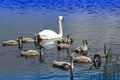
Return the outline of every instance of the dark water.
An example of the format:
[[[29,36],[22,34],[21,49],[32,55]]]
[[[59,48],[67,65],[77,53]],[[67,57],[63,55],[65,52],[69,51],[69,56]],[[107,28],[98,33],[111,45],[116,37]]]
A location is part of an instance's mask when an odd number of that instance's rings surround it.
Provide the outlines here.
[[[69,59],[68,54],[64,51],[58,52],[56,47],[57,43],[53,43],[53,45],[51,41],[46,42],[45,45],[46,49],[44,51],[43,49],[44,55],[44,61],[43,63],[39,62],[39,57],[29,58],[26,59],[22,57],[20,57],[19,51],[17,46],[13,47],[3,47],[2,45],[2,41],[4,40],[15,39],[19,36],[22,35],[22,36],[34,38],[33,35],[44,29],[50,29],[55,31],[58,32],[58,17],[59,15],[63,15],[65,19],[65,21],[63,24],[63,28],[64,38],[68,33],[72,33],[72,37],[74,38],[74,42],[71,46],[71,50],[75,49],[77,46],[82,45],[82,40],[87,38],[88,42],[88,48],[89,46],[88,56],[92,58],[95,53],[100,53],[102,57],[102,63],[104,63],[104,59],[103,50],[104,43],[107,43],[108,48],[111,48],[114,56],[118,54],[120,54],[120,1],[118,0],[0,0],[0,45],[1,43],[0,50],[0,80],[38,80],[70,80],[70,73],[69,71],[65,71],[55,68],[53,68],[52,63],[53,60],[68,61],[69,61]],[[102,67],[99,71],[94,69],[90,74],[89,71],[90,64],[74,64],[74,80],[89,80],[87,79],[95,80],[99,80],[103,79],[102,71]],[[24,44],[23,50],[24,49],[35,49],[39,51],[34,45],[35,44]],[[120,78],[120,77],[116,75],[115,80],[119,80]],[[73,53],[76,55],[78,54]]]

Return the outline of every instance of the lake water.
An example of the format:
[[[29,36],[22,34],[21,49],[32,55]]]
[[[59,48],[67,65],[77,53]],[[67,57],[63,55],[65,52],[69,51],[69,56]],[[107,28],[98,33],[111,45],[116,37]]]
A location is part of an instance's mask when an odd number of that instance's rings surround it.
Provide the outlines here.
[[[0,45],[1,43],[0,50],[0,80],[9,80],[7,79],[14,80],[70,80],[70,71],[67,71],[61,70],[57,68],[53,68],[52,64],[53,60],[65,61],[69,61],[68,53],[66,53],[66,50],[58,52],[57,47],[57,43],[53,41],[48,41],[44,43],[44,45],[46,49],[43,50],[44,54],[43,59],[44,57],[44,62],[40,62],[38,57],[28,58],[20,57],[20,52],[17,46],[10,47],[6,46],[2,46],[2,41],[7,40],[13,39],[17,39],[17,37],[21,35],[25,37],[29,37],[34,38],[34,34],[39,32],[45,29],[50,29],[55,31],[58,32],[58,16],[60,15],[64,16],[63,29],[64,37],[66,37],[68,33],[72,33],[72,38],[73,36],[74,42],[69,49],[74,50],[77,46],[82,45],[82,40],[87,38],[88,42],[88,46],[89,48],[87,56],[88,56],[93,59],[94,54],[99,53],[102,57],[102,66],[105,60],[103,49],[104,47],[104,43],[106,43],[108,48],[111,48],[113,54],[111,55],[115,56],[119,54],[120,54],[120,1],[118,0],[0,0]],[[90,64],[75,63],[74,66],[74,80],[103,80],[103,68],[101,67],[99,70],[94,69],[89,72],[89,70]],[[29,49],[35,49],[39,51],[32,42],[31,44],[24,44],[23,47],[24,50]],[[115,76],[114,80],[119,80],[120,78],[120,72],[119,75]],[[119,58],[118,65],[119,63],[118,69],[120,69],[120,60]],[[80,55],[73,52],[70,52],[76,55]]]

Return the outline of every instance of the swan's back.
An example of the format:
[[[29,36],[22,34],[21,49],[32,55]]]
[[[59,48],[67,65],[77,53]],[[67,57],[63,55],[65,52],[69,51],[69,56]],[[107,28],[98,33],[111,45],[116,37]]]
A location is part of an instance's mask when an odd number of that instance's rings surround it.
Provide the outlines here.
[[[55,32],[51,30],[44,30],[38,33],[42,39],[51,39],[59,37],[59,35]]]
[[[81,62],[85,63],[92,62],[91,58],[90,58],[86,56],[81,56],[77,57],[74,57],[73,61],[76,62]]]

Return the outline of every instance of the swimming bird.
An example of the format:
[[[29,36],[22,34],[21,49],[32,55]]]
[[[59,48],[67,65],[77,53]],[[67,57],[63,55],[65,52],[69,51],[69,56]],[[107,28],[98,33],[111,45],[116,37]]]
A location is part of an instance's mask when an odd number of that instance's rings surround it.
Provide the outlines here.
[[[9,40],[7,41],[3,41],[3,46],[17,46],[18,44],[19,43],[15,40]]]
[[[26,57],[39,56],[40,56],[39,60],[42,61],[43,51],[42,53],[42,48],[46,48],[44,46],[40,44],[39,47],[40,52],[39,52],[35,50],[27,50],[21,51],[20,56],[21,54],[21,58],[22,56]]]
[[[20,55],[21,55],[22,58],[23,56],[26,57],[39,56],[39,52],[35,50],[23,50],[25,51],[21,51]]]
[[[18,47],[22,47],[22,40],[23,40],[21,36],[17,38],[19,39],[17,40],[13,40],[3,41],[3,46],[17,46],[18,44]]]
[[[20,36],[19,38],[22,38],[22,43],[33,43],[34,41],[34,39],[28,37],[24,37]],[[17,41],[19,41],[18,38]]]
[[[34,41],[35,40],[31,38],[27,38],[23,37],[23,41],[21,42],[26,43],[33,43]]]
[[[53,63],[53,67],[55,67],[65,70],[70,70],[68,69],[72,70],[74,68],[73,63],[73,56],[71,54],[70,59],[70,63],[68,62],[58,61],[54,60]]]
[[[22,44],[23,39],[21,35],[20,38],[19,36],[17,40],[13,40],[3,41],[3,46],[17,46],[18,44],[18,48],[22,48],[23,45]]]
[[[78,53],[81,53],[86,54],[88,50],[88,48],[87,44],[88,44],[86,39],[83,40],[83,45],[82,46],[78,46],[75,51]]]
[[[73,43],[73,38],[72,38],[70,33],[69,35],[68,33],[67,38],[65,38],[59,39],[57,43],[59,44],[60,43],[68,43],[66,42],[71,43]]]
[[[58,50],[65,49],[69,49],[70,47],[70,43],[61,43],[57,45]]]
[[[63,43],[58,43],[57,48],[59,49],[57,50],[65,49],[69,49],[70,47],[70,43],[67,38],[67,42]]]
[[[55,39],[62,38],[63,34],[62,25],[63,18],[64,20],[63,16],[59,16],[58,19],[59,17],[59,33],[58,34],[55,32],[51,30],[44,30],[38,33],[39,37],[41,40],[48,39]]]
[[[90,58],[86,56],[77,56],[79,57],[74,57],[73,60],[73,62],[77,62],[84,63],[88,63],[92,62],[91,58]]]
[[[93,64],[96,69],[99,69],[101,65],[101,58],[100,54],[95,54],[93,60]]]
[[[18,48],[22,48],[23,46],[22,42],[23,44],[22,40],[23,42],[23,37],[21,36],[19,37],[18,38]]]

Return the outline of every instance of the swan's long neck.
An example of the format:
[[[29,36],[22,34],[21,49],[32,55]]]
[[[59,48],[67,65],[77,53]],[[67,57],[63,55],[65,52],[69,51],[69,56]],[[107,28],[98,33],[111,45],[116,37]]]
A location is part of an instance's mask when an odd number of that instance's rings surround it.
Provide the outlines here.
[[[88,45],[84,42],[83,41],[83,46],[87,46]]]
[[[18,39],[18,47],[21,48],[23,47],[22,43],[23,39],[24,38],[20,37]]]
[[[62,27],[62,23],[60,19],[59,20],[59,34],[62,38],[63,34]]]
[[[74,65],[73,67],[73,60],[72,58],[70,65],[70,66],[73,70]]]
[[[39,61],[42,62],[44,61],[43,58],[42,46],[40,46],[40,54]]]
[[[87,41],[83,40],[83,46],[87,46]]]
[[[70,80],[73,80],[73,59],[72,57],[70,64],[70,76],[71,74]]]

